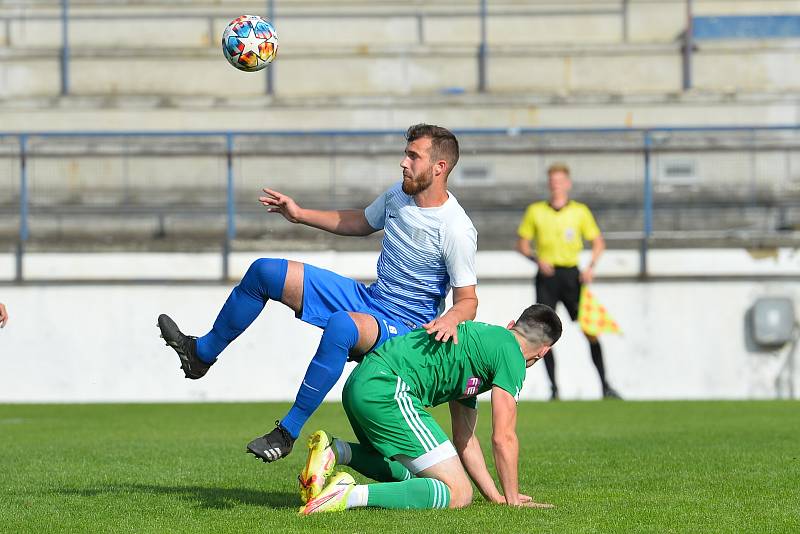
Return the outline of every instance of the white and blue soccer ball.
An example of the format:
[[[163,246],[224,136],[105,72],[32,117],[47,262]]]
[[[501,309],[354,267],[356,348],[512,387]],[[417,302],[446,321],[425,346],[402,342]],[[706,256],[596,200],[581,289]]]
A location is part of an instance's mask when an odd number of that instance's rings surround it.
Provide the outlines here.
[[[222,41],[223,52],[229,63],[238,69],[248,72],[254,72],[263,69],[276,58],[278,46],[278,38],[275,29],[271,23],[262,17],[254,15],[243,15],[230,22],[223,32]]]

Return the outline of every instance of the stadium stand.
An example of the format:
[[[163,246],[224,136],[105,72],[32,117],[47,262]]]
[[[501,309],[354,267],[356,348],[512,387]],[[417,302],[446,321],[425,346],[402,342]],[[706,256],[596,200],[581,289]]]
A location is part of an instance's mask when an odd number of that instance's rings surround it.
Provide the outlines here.
[[[240,128],[259,129],[267,119],[271,128],[397,127],[397,115],[436,110],[448,124],[461,119],[473,127],[496,127],[500,119],[513,126],[637,126],[697,124],[697,109],[703,109],[704,123],[729,123],[732,115],[749,124],[776,123],[778,114],[796,105],[784,93],[800,88],[796,65],[796,37],[778,34],[768,39],[717,38],[700,41],[693,56],[694,89],[686,94],[681,88],[682,35],[686,26],[684,1],[622,0],[514,1],[490,2],[486,27],[488,50],[486,93],[475,98],[479,80],[479,2],[439,2],[289,1],[277,2],[275,17],[281,41],[280,62],[272,67],[274,93],[267,95],[267,75],[243,76],[223,63],[217,40],[226,22],[236,13],[265,10],[265,2],[179,2],[164,6],[154,2],[104,2],[85,0],[70,3],[68,95],[60,95],[61,26],[58,0],[3,4],[0,32],[1,105],[11,129],[86,129],[92,126],[76,115],[89,109],[109,127],[129,129],[218,129],[221,113],[229,114]],[[700,38],[709,16],[743,12],[792,14],[797,8],[792,2],[708,1],[694,1]],[[265,109],[269,119],[249,112],[254,108]]]
[[[682,49],[686,18],[685,1],[623,0],[514,1],[490,2],[487,27],[488,54],[485,92],[479,91],[480,2],[435,2],[295,0],[276,2],[275,22],[280,36],[279,60],[272,67],[272,94],[267,75],[239,73],[224,62],[216,40],[230,17],[246,12],[264,12],[266,2],[150,2],[82,0],[70,2],[68,90],[62,94],[60,1],[4,2],[0,8],[0,111],[6,132],[123,130],[150,131],[403,130],[408,124],[424,120],[456,128],[501,128],[509,133],[465,137],[463,159],[453,180],[453,190],[473,214],[485,247],[509,248],[516,219],[526,203],[542,194],[544,167],[554,160],[568,160],[575,172],[577,195],[591,204],[614,245],[635,247],[643,225],[644,135],[640,130],[517,134],[523,128],[748,125],[792,124],[798,116],[797,7],[792,1],[707,0],[694,2],[696,49],[692,55],[693,89],[682,91]],[[72,136],[25,139],[32,237],[55,247],[89,239],[98,244],[146,242],[148,247],[192,246],[225,233],[228,155],[225,136]],[[656,210],[652,224],[664,244],[783,243],[800,227],[797,131],[730,131],[662,132],[652,138],[650,162]],[[254,197],[266,182],[318,206],[363,204],[396,177],[401,139],[396,135],[294,136],[237,136],[230,157],[234,174],[237,238],[262,244],[265,235],[311,240],[304,230],[264,221]],[[16,239],[21,175],[19,137],[0,137],[3,188],[13,194],[0,200],[1,240]],[[317,237],[310,246],[337,247],[337,240]]]

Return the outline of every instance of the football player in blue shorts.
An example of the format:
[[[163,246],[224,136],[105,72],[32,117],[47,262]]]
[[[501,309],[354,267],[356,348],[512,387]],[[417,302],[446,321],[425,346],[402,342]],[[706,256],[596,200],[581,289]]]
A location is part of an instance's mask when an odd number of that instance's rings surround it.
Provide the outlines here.
[[[348,358],[356,360],[389,339],[423,326],[437,341],[457,343],[457,325],[475,318],[477,307],[475,261],[478,234],[466,213],[447,188],[447,179],[459,157],[458,140],[448,129],[420,123],[407,129],[405,154],[401,162],[403,179],[383,193],[365,209],[327,211],[303,209],[292,198],[267,188],[260,200],[269,212],[278,213],[291,222],[302,224],[340,235],[365,236],[384,229],[382,248],[377,264],[377,280],[368,286],[324,269],[285,259],[261,258],[253,262],[239,284],[234,288],[217,317],[210,332],[200,338],[183,334],[169,316],[161,314],[157,320],[163,338],[178,354],[185,376],[193,380],[204,376],[223,350],[257,318],[268,300],[280,301],[293,310],[300,320],[324,329],[319,346],[309,365],[292,407],[273,430],[249,443],[246,450],[268,463],[288,455],[302,428],[341,375]],[[454,305],[443,314],[445,298],[452,287]]]

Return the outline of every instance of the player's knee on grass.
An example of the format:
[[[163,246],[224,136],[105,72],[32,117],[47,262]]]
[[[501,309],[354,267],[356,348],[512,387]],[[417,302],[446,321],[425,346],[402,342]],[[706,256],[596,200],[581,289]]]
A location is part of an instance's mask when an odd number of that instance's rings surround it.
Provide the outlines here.
[[[471,504],[473,496],[473,487],[468,477],[458,456],[453,456],[444,460],[417,473],[418,476],[438,479],[446,485],[450,492],[450,499],[449,508],[454,509],[462,508]]]
[[[449,508],[454,509],[463,508],[471,504],[473,496],[473,488],[467,479],[466,484],[461,483],[447,484],[450,491],[450,499]]]

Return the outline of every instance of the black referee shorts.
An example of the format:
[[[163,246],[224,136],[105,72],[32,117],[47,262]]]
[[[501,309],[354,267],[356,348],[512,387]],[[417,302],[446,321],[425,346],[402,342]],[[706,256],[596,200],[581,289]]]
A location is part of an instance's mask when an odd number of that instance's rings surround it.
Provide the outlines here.
[[[536,297],[537,303],[545,304],[554,309],[559,301],[563,303],[573,321],[577,319],[578,315],[581,286],[579,269],[575,267],[555,267],[555,273],[551,276],[544,276],[540,270],[536,276],[535,281]]]

